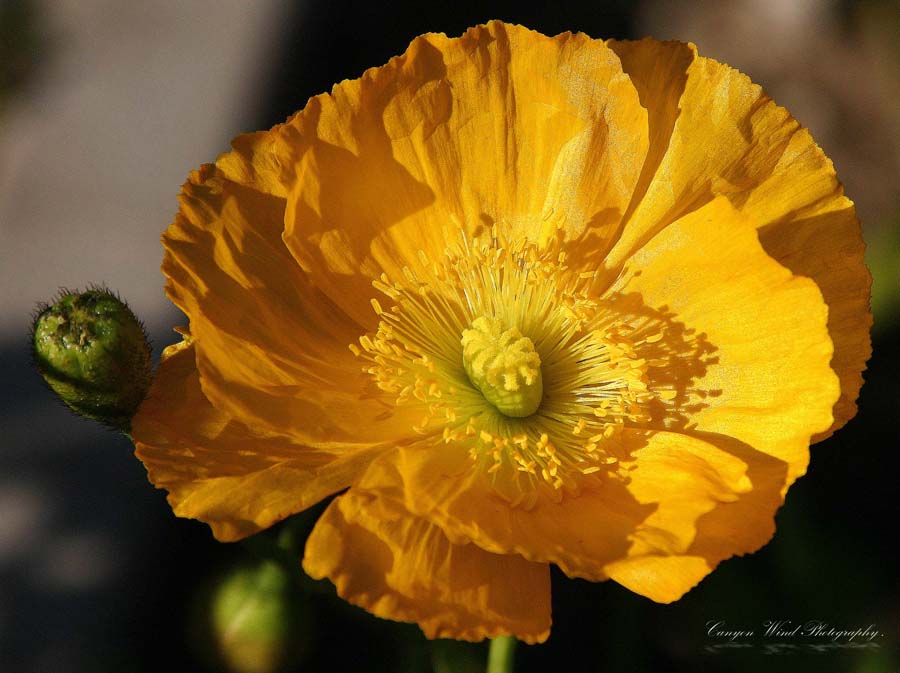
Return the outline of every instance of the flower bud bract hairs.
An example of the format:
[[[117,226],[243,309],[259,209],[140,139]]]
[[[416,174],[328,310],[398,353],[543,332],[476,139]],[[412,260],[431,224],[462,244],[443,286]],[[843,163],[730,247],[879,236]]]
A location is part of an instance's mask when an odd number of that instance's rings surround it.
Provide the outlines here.
[[[42,377],[63,402],[77,413],[124,432],[129,432],[132,417],[148,391],[152,377],[150,345],[142,325],[124,301],[104,287],[92,287],[83,292],[63,290],[52,303],[37,307],[32,328],[32,351],[35,364]]]

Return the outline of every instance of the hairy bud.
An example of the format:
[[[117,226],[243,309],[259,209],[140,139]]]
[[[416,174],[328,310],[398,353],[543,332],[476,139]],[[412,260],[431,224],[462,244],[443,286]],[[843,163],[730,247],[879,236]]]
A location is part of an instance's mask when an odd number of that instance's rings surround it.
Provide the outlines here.
[[[84,292],[63,292],[52,304],[39,307],[33,326],[33,353],[36,366],[43,378],[67,405],[79,414],[128,433],[131,419],[149,389],[151,378],[150,346],[142,326],[126,304],[105,288],[93,288]]]

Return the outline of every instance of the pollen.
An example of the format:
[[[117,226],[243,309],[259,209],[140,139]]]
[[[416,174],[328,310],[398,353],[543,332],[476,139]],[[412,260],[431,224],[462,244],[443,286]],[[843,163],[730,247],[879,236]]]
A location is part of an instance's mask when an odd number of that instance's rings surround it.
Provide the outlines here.
[[[388,406],[415,405],[421,412],[413,433],[435,438],[434,450],[465,450],[472,460],[472,469],[481,470],[499,493],[515,504],[533,502],[538,488],[557,494],[580,489],[580,482],[597,473],[618,471],[616,449],[621,429],[646,418],[645,406],[658,397],[646,384],[647,363],[635,354],[636,345],[663,337],[636,331],[591,294],[595,274],[574,273],[566,266],[566,255],[555,238],[546,244],[501,238],[499,226],[477,237],[462,233],[461,228],[443,232],[449,243],[441,260],[420,255],[417,265],[405,267],[393,277],[383,274],[372,285],[384,297],[370,301],[379,322],[375,332],[362,335],[351,347],[372,382],[371,394],[382,397]]]

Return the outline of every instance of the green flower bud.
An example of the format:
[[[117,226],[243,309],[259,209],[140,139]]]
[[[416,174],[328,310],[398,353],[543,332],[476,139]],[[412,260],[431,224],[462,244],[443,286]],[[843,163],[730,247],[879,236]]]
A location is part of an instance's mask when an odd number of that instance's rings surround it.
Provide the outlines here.
[[[53,304],[39,307],[33,326],[33,354],[37,369],[47,383],[67,405],[79,414],[128,433],[132,417],[149,389],[152,375],[149,343],[141,324],[123,301],[104,288],[93,288],[83,293],[63,291]]]
[[[221,581],[213,593],[210,613],[212,632],[219,660],[232,673],[273,673],[293,667],[303,656],[307,618],[304,598],[287,570],[276,561],[264,561],[257,564],[237,567]]]

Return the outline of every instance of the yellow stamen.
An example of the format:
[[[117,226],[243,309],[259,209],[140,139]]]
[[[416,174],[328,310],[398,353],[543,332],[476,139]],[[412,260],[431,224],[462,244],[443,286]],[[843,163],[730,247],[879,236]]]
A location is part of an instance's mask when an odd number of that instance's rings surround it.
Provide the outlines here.
[[[476,239],[464,235],[437,260],[421,254],[415,267],[406,267],[392,279],[383,273],[372,285],[390,301],[383,306],[376,298],[371,303],[379,321],[376,331],[362,336],[351,348],[373,380],[370,394],[382,396],[387,405],[411,405],[423,413],[413,431],[433,440],[435,451],[466,450],[474,466],[489,476],[498,492],[514,503],[531,503],[538,488],[556,498],[597,472],[615,474],[619,469],[614,454],[622,428],[645,418],[644,405],[652,399],[671,399],[671,391],[647,391],[645,371],[658,363],[640,358],[635,352],[643,344],[655,344],[665,336],[658,330],[637,332],[591,294],[596,274],[568,268],[557,240],[542,246],[522,239],[507,241],[493,229]]]

